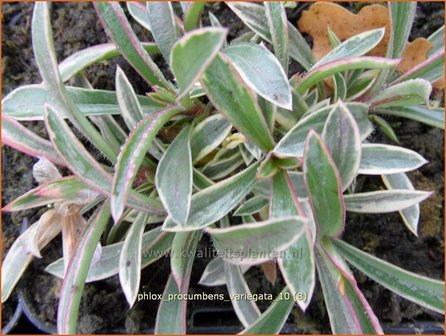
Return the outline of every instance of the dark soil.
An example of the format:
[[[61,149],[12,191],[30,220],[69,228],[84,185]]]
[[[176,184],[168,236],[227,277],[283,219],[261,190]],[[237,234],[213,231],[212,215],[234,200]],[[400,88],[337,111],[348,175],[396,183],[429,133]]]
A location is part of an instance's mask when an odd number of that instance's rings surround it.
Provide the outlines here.
[[[385,215],[356,215],[350,217],[344,237],[346,241],[364,250],[409,270],[443,280],[444,260],[444,229],[443,225],[444,191],[444,143],[443,132],[414,122],[392,119],[401,144],[418,152],[430,162],[410,176],[417,189],[435,191],[435,195],[421,204],[420,238],[416,237],[408,231],[397,213]],[[138,302],[130,311],[120,288],[119,280],[117,276],[104,281],[86,285],[81,307],[79,322],[79,332],[93,334],[113,331],[119,333],[150,333],[154,325],[158,304],[148,300]],[[32,52],[30,30],[32,3],[3,3],[2,33],[3,97],[22,84],[37,83],[41,81]],[[77,50],[108,41],[90,3],[53,3],[51,12],[57,56],[60,61]],[[55,324],[60,281],[42,270],[61,255],[61,239],[57,239],[43,251],[43,259],[35,260],[28,269],[20,285],[31,309],[46,323]],[[358,283],[382,323],[411,323],[415,321],[443,321],[443,317],[433,313],[393,294],[356,271]],[[35,160],[7,147],[2,147],[2,204],[6,204],[36,185],[31,172]],[[142,94],[151,90],[148,86],[123,59],[119,58],[88,68],[87,76],[95,88],[113,90],[116,66],[123,68],[137,92]],[[297,326],[297,333],[329,333],[328,317],[325,311],[321,289],[318,284],[313,300],[305,315],[296,307],[292,316]],[[444,8],[443,3],[419,3],[416,21],[411,37],[427,36],[443,24]],[[45,209],[41,210],[2,214],[2,252],[7,251],[19,233],[23,218],[28,218],[31,225]],[[164,258],[142,271],[141,292],[162,293],[168,276],[170,260]],[[224,3],[212,3],[206,10],[212,11],[224,25],[230,27],[229,38],[231,39],[248,30]],[[245,275],[253,293],[267,293],[278,294],[284,282],[279,278],[274,286],[266,280],[259,267],[254,267]],[[212,258],[196,259],[191,278],[191,293],[227,293],[224,286],[209,288],[196,285],[206,265]],[[218,301],[212,303],[193,301],[188,303],[188,316],[196,309],[211,306],[230,307],[230,303]],[[7,322],[14,308],[14,301],[10,300],[3,305],[2,325]],[[150,34],[135,23],[134,28],[141,40],[147,41],[152,40]],[[366,178],[363,182],[366,187],[379,189],[382,184],[379,179]],[[44,130],[40,123],[26,123],[28,127],[44,136]],[[301,13],[299,9],[288,10],[294,24]],[[205,238],[198,247],[203,250],[209,247]],[[259,302],[261,309],[266,309],[270,302]],[[378,134],[375,140],[385,140]],[[297,71],[297,67],[291,67],[291,71]],[[162,65],[162,59],[155,60]]]

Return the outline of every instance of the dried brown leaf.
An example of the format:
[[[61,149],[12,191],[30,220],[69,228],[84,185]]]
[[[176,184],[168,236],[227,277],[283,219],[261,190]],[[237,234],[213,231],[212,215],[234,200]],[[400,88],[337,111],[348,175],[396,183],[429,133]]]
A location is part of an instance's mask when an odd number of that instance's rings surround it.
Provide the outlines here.
[[[277,271],[276,264],[275,260],[270,260],[261,264],[262,269],[265,275],[265,276],[270,283],[274,285],[276,281],[277,277]]]
[[[320,2],[312,5],[309,10],[304,11],[298,23],[299,30],[309,34],[313,39],[313,53],[317,61],[332,50],[327,29],[330,28],[341,41],[343,41],[353,36],[366,31],[378,28],[385,27],[385,33],[381,42],[367,54],[371,56],[379,56],[384,57],[386,53],[390,37],[390,21],[388,8],[382,5],[376,4],[363,7],[358,14],[354,14],[338,4],[325,2]],[[418,38],[407,44],[401,61],[396,70],[401,74],[413,68],[413,67],[427,59],[427,54],[432,46],[430,42],[423,38]]]

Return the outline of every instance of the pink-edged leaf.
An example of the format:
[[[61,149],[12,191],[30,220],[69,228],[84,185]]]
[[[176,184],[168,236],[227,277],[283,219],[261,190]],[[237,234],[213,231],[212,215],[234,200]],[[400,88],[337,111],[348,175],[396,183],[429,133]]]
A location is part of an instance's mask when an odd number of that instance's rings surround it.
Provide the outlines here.
[[[445,286],[444,281],[437,280],[423,276],[407,271],[364,252],[340,240],[335,240],[334,242],[336,249],[346,260],[363,273],[390,290],[407,299],[420,305],[433,310],[444,315],[444,292]]]
[[[131,27],[119,2],[94,2],[94,6],[101,22],[108,36],[114,41],[120,52],[135,69],[148,83],[166,88],[172,89],[172,84],[167,81],[160,70],[143,47]]]
[[[111,186],[112,178],[83,146],[70,129],[64,120],[58,115],[54,111],[51,107],[46,106],[45,119],[47,130],[50,138],[55,148],[64,161],[66,166],[75,174],[79,177],[80,180],[94,190],[109,197],[111,193]],[[163,214],[164,211],[160,202],[148,198],[136,192],[132,191],[132,195],[128,201],[128,205],[141,211]]]
[[[240,334],[254,335],[267,334],[273,335],[274,334],[279,334],[289,315],[294,305],[294,301],[288,287],[285,287],[273,301],[267,309],[260,315],[256,321],[249,326],[244,329]]]
[[[223,276],[223,283],[225,283],[235,312],[240,321],[244,327],[247,327],[256,321],[260,315],[260,311],[255,301],[249,300],[243,300],[237,299],[237,295],[251,295],[251,291],[243,275],[245,269],[240,266],[231,264],[217,257],[215,260],[221,261],[223,268],[220,272]],[[224,228],[230,226],[229,219],[228,217],[224,217],[220,222],[220,227]]]
[[[192,157],[190,145],[190,137],[192,126],[187,124],[168,147],[158,164],[155,177],[155,183],[158,194],[170,217],[177,223],[181,225],[185,225],[189,215],[191,204],[191,200],[193,188],[193,172]]]
[[[180,300],[178,299],[168,300],[169,296],[174,295],[178,296],[181,292],[172,274],[170,275],[163,293],[163,299],[160,303],[158,310],[157,315],[154,333],[157,334],[186,334],[186,312],[187,300]]]
[[[102,206],[90,219],[87,224],[77,245],[73,255],[69,262],[60,293],[60,299],[58,307],[57,320],[57,330],[59,334],[75,334],[80,303],[89,268],[97,245],[110,217],[110,207],[107,200]]]
[[[47,140],[42,138],[31,131],[12,118],[2,114],[2,143],[33,157],[43,157],[56,164],[63,166],[66,165],[59,155],[54,149],[51,143]]]
[[[177,101],[188,94],[190,90],[215,57],[225,41],[227,30],[220,28],[201,28],[187,34],[180,39],[173,47],[171,51],[170,62],[170,66],[175,76],[180,88],[180,92]]]
[[[445,50],[441,49],[426,60],[417,65],[413,68],[399,77],[393,84],[401,82],[408,79],[422,78],[432,82],[440,78],[444,75],[444,67],[443,69],[444,61],[444,51]]]
[[[339,172],[342,183],[342,190],[346,190],[357,175],[361,159],[361,139],[359,129],[353,116],[346,106],[342,101],[338,101],[329,115],[323,129],[322,136],[327,146]]]
[[[71,200],[74,198],[79,197],[80,191],[87,189],[86,185],[80,181],[78,177],[73,176],[69,176],[60,179],[45,183],[36,188],[35,188],[24,194],[5,206],[2,210],[7,212],[24,210],[42,206],[64,200]]]
[[[34,54],[36,62],[43,80],[43,84],[53,96],[55,104],[54,105],[60,113],[66,115],[75,126],[97,149],[112,162],[115,162],[117,154],[113,148],[109,145],[88,119],[79,109],[68,94],[59,72],[54,45],[52,30],[50,21],[49,4],[45,2],[36,2],[34,8],[32,23],[32,38]]]
[[[152,35],[156,43],[159,47],[162,55],[168,64],[170,61],[170,53],[173,46],[179,38],[173,7],[171,2],[165,1],[150,1],[146,3],[146,16],[150,25]]]
[[[361,69],[385,69],[395,67],[400,61],[400,59],[391,59],[379,57],[373,57],[365,56],[363,57],[356,57],[348,58],[324,64],[310,71],[301,79],[296,75],[291,79],[291,83],[296,89],[298,94],[302,95],[315,84],[334,74],[348,70]]]
[[[184,28],[186,32],[191,31],[199,27],[200,25],[200,19],[203,11],[206,4],[206,2],[202,1],[191,1],[188,5],[185,11],[184,18]]]
[[[170,251],[174,234],[171,233],[163,232],[158,227],[144,233],[143,237],[141,253],[142,258],[141,263],[141,268],[145,268],[166,255]],[[116,243],[107,245],[103,247],[100,259],[89,267],[88,275],[86,281],[88,283],[103,280],[111,277],[119,273],[119,261],[124,242],[121,241]],[[63,258],[62,258],[55,261],[46,267],[45,271],[61,279],[64,279],[64,269]]]
[[[297,293],[305,293],[305,300],[296,300],[297,304],[305,311],[311,301],[316,281],[313,245],[314,240],[312,230],[310,227],[310,221],[308,220],[305,226],[305,231],[300,238],[281,254],[278,260],[278,264],[285,281],[294,298],[299,297]],[[286,171],[281,170],[272,178],[272,191],[270,207],[270,216],[274,218],[279,218],[284,216],[299,215],[307,217],[303,207],[298,199],[290,178]]]
[[[113,179],[113,183],[111,189],[111,209],[114,220],[118,221],[124,210],[128,194],[132,187],[133,182],[148,150],[157,133],[166,122],[175,115],[182,111],[177,105],[173,105],[147,116],[137,125],[128,138],[119,155]]]
[[[59,70],[63,81],[65,82],[89,66],[99,62],[111,59],[119,56],[119,52],[116,46],[112,43],[104,43],[89,47],[74,53],[62,61],[59,65]],[[143,48],[150,54],[159,54],[159,49],[155,43],[142,43]]]
[[[340,177],[334,161],[326,145],[317,133],[311,130],[308,135],[305,146],[303,171],[305,184],[313,211],[318,230],[319,236],[337,236],[344,230],[345,218],[345,208]]]
[[[371,99],[371,108],[381,108],[392,107],[409,106],[425,104],[429,109],[430,103],[430,97],[432,90],[432,85],[426,80],[418,78],[409,80],[387,87],[382,90]]]
[[[171,272],[181,293],[187,294],[190,278],[192,270],[192,266],[195,259],[195,255],[198,243],[202,236],[202,231],[198,230],[197,231],[187,232],[176,232],[172,244],[170,264],[171,262]]]
[[[135,302],[139,291],[141,275],[142,253],[143,236],[148,217],[148,215],[142,212],[140,212],[130,227],[123,244],[119,260],[119,277],[122,289],[131,308]]]
[[[378,320],[364,296],[358,288],[356,281],[348,267],[329,241],[325,241],[323,246],[318,246],[315,252],[316,258],[316,264],[324,295],[326,305],[330,321],[332,332],[336,334],[384,334]]]
[[[14,90],[5,97],[2,101],[2,115],[10,117],[16,120],[24,121],[33,120],[44,120],[44,105],[57,106],[57,99],[53,97],[51,91],[42,84],[34,84],[32,85],[24,85]],[[120,115],[121,111],[119,107],[115,91],[100,90],[67,86],[65,88],[69,97],[79,109],[84,116],[89,117],[101,116],[101,120],[112,117],[110,115]],[[146,96],[137,95],[137,99],[140,104],[144,114],[150,113],[156,111],[164,105],[161,104]],[[58,113],[65,118],[69,117],[65,113],[63,109],[57,109]]]
[[[205,72],[201,80],[202,85],[210,100],[220,113],[226,116],[233,124],[237,128],[249,139],[266,152],[270,150],[274,147],[274,141],[265,119],[253,93],[242,79],[228,58],[225,54],[219,53],[214,59]]]
[[[200,183],[203,183],[204,188],[192,196],[191,203],[191,207],[186,225],[182,226],[175,223],[169,215],[163,225],[163,230],[176,232],[181,231],[192,231],[201,229],[219,220],[226,215],[238,205],[247,195],[251,191],[255,181],[255,174],[258,168],[259,164],[255,163],[237,174],[219,182],[214,184],[209,184],[208,181],[202,179]]]
[[[149,31],[151,30],[150,23],[147,16],[146,7],[143,2],[133,1],[126,1],[127,9],[134,20],[138,22],[138,23]]]
[[[278,256],[280,252],[284,251],[300,238],[305,231],[306,218],[295,216],[284,216],[286,217],[277,218],[266,221],[239,225],[226,228],[206,228],[205,231],[210,234],[215,248],[220,254],[222,258],[233,264],[259,264],[265,261],[274,259]]]

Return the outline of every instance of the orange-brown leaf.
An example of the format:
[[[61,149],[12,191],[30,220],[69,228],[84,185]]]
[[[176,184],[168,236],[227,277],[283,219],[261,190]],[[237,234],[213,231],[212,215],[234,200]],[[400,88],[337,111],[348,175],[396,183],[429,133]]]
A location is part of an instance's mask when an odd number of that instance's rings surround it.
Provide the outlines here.
[[[343,41],[353,36],[366,31],[378,28],[385,27],[385,34],[381,42],[367,54],[373,56],[379,56],[384,57],[386,53],[390,37],[390,20],[388,8],[382,5],[376,4],[363,7],[358,14],[354,14],[338,4],[326,2],[320,2],[312,5],[309,10],[304,11],[298,23],[299,31],[307,33],[313,38],[313,53],[317,61],[332,50],[327,29],[330,28],[341,41]],[[432,46],[430,42],[423,38],[418,38],[407,44],[400,64],[398,65],[397,70],[400,74],[404,73],[423,61],[427,59],[427,54]]]
[[[261,264],[262,269],[265,275],[265,276],[270,283],[274,285],[276,281],[277,277],[277,274],[276,263],[274,260],[270,260]]]
[[[329,38],[328,31],[329,27],[341,41],[343,41],[362,32],[378,28],[385,27],[385,34],[382,41],[376,47],[370,51],[369,55],[378,56],[382,56],[385,54],[390,35],[389,33],[390,29],[389,16],[388,9],[384,6],[377,4],[363,7],[358,14],[354,14],[343,7],[334,3],[320,2],[312,5],[309,10],[304,11],[298,23],[299,30],[309,34],[313,39],[313,53],[317,61],[332,49]]]
[[[432,44],[428,40],[424,38],[418,38],[413,41],[407,44],[403,54],[402,60],[398,66],[397,71],[402,74],[414,68],[416,65],[421,63],[427,59],[429,50],[432,48]]]

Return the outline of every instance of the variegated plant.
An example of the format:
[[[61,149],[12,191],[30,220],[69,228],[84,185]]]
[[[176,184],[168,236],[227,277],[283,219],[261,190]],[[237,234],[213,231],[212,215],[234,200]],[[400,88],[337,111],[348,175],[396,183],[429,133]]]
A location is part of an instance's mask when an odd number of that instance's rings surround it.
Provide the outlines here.
[[[83,49],[59,63],[55,56],[48,3],[36,2],[33,15],[32,34],[35,58],[44,82],[20,87],[5,97],[2,103],[2,143],[40,159],[34,171],[40,185],[2,208],[11,212],[49,205],[50,209],[14,243],[2,265],[2,302],[6,300],[28,264],[57,233],[64,232],[64,258],[49,265],[47,271],[63,279],[58,310],[58,333],[74,333],[84,284],[118,274],[130,307],[134,304],[140,287],[140,270],[170,252],[171,272],[164,294],[187,294],[196,247],[203,235],[209,235],[219,256],[208,265],[199,283],[210,286],[226,284],[229,294],[251,293],[243,274],[250,266],[276,261],[286,286],[266,311],[261,312],[254,301],[232,300],[245,333],[279,333],[295,303],[304,311],[312,301],[317,273],[321,284],[333,333],[383,333],[378,320],[357,285],[349,264],[398,295],[437,312],[444,313],[444,282],[411,273],[368,254],[342,241],[348,212],[371,213],[400,212],[404,224],[416,236],[421,203],[431,192],[415,190],[405,173],[426,164],[426,160],[411,149],[369,141],[375,124],[392,137],[392,127],[380,116],[391,115],[415,120],[444,129],[443,107],[431,100],[432,82],[444,76],[443,28],[429,38],[435,48],[425,62],[401,76],[394,72],[408,38],[416,7],[416,2],[389,2],[392,25],[387,57],[364,56],[383,39],[384,28],[368,31],[341,42],[331,31],[332,51],[316,62],[302,35],[287,19],[283,2],[227,3],[234,13],[252,30],[227,43],[227,31],[210,12],[211,28],[200,24],[205,2],[181,2],[182,14],[169,2],[126,3],[130,15],[151,32],[155,42],[139,42],[119,2],[94,2],[98,17],[112,42]],[[122,69],[116,70],[116,92],[93,89],[83,73],[88,66],[122,55],[153,89],[147,94],[135,92]],[[157,333],[186,333],[186,300],[173,300],[160,302],[155,329]],[[381,175],[385,187],[381,190],[355,190],[355,179],[360,175]],[[45,125],[49,140],[34,134],[19,122],[39,119]],[[151,57],[161,53],[175,79],[170,82]],[[297,62],[306,72],[288,75],[290,58]],[[70,175],[62,177],[56,166],[69,169]],[[86,222],[83,216],[93,213]],[[293,256],[303,251],[300,259]]]

